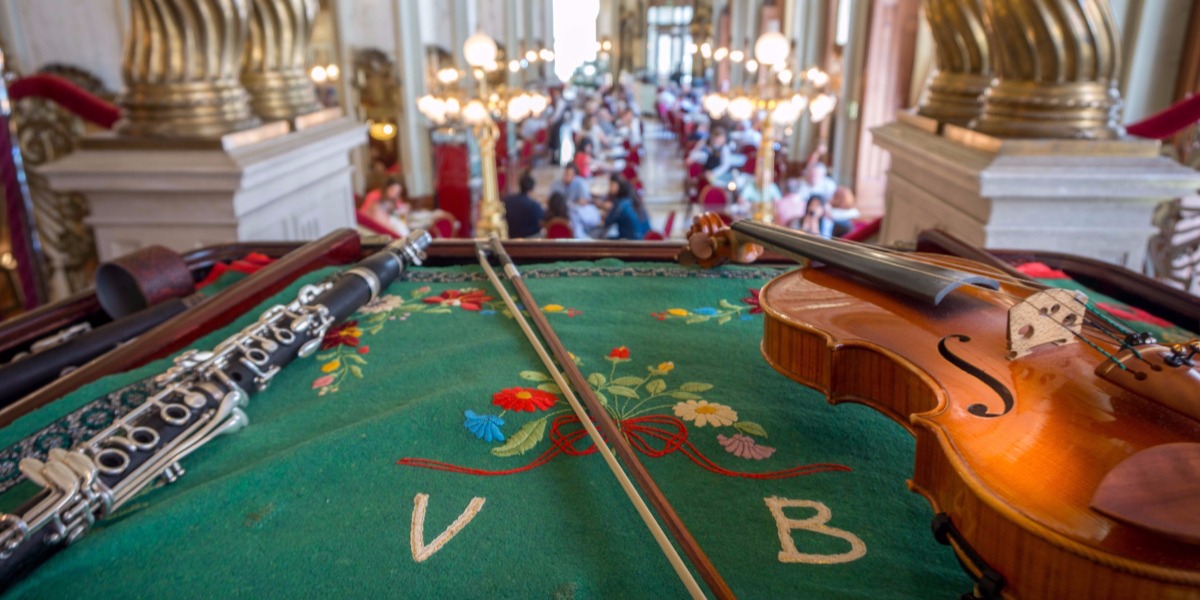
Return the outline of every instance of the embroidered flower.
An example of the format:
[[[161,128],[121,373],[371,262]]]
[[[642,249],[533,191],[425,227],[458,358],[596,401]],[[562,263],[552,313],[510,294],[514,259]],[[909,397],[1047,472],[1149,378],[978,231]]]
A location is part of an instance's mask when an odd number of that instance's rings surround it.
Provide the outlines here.
[[[393,295],[382,295],[361,308],[358,312],[366,314],[373,314],[389,312],[397,308],[402,305],[404,301],[401,297]]]
[[[573,318],[578,315],[582,314],[582,311],[572,308],[566,309],[566,313],[569,318]]]
[[[341,365],[340,360],[334,360],[327,363],[321,367],[322,372],[329,373],[338,369]]]
[[[566,309],[563,306],[555,304],[551,304],[543,306],[543,311],[551,313],[562,312]]]
[[[557,396],[538,389],[513,387],[502,390],[493,395],[493,404],[501,407],[506,410],[532,412],[536,410],[546,410],[557,402]]]
[[[699,315],[710,316],[714,316],[718,314],[718,309],[711,307],[701,307],[701,308],[692,309],[692,313]]]
[[[675,404],[673,411],[676,416],[692,422],[699,427],[710,425],[715,427],[732,425],[738,418],[736,411],[727,406],[716,403],[710,403],[706,400],[689,400]]]
[[[717,439],[727,452],[744,459],[762,460],[768,458],[775,452],[775,448],[760,445],[752,438],[743,434],[739,433],[727,438],[723,435],[718,434]]]
[[[661,375],[665,375],[675,368],[673,361],[661,362],[657,367],[651,370],[656,374]]]
[[[629,360],[630,352],[626,346],[620,346],[622,347],[613,348],[606,359],[623,362]]]
[[[466,429],[483,441],[492,442],[504,441],[505,437],[500,428],[504,423],[503,419],[497,416],[489,415],[480,415],[468,410],[464,412],[465,419],[463,424]]]
[[[1140,308],[1129,306],[1123,306],[1116,304],[1098,302],[1095,306],[1121,319],[1146,323],[1161,329],[1169,329],[1175,326],[1172,322],[1167,321],[1148,312]]]
[[[357,349],[358,354],[364,355],[367,354],[371,351],[370,350],[369,346],[364,345],[360,347]]]
[[[325,387],[333,383],[334,379],[335,379],[333,375],[325,375],[313,381],[312,385],[312,389],[316,389]]]
[[[679,317],[683,317],[689,314],[687,310],[679,308],[671,308],[666,311],[669,315]]]
[[[752,306],[750,313],[753,314],[758,314],[763,312],[759,299],[760,291],[759,289],[748,289],[751,295],[741,299],[742,303]]]
[[[472,289],[459,290],[446,290],[438,296],[432,296],[421,299],[426,304],[436,304],[447,307],[458,307],[470,311],[480,311],[483,304],[494,298],[486,295],[482,289]]]
[[[660,321],[664,321],[668,316],[667,312],[652,312],[651,315]]]
[[[331,328],[323,337],[321,347],[322,350],[327,350],[342,345],[354,347],[358,346],[360,338],[363,332],[357,326],[357,320],[351,320],[339,326]]]

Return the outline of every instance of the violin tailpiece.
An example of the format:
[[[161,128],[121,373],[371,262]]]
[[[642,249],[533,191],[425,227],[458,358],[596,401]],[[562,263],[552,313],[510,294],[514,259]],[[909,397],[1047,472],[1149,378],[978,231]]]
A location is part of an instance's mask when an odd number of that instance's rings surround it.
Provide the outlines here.
[[[1087,305],[1087,296],[1079,291],[1051,288],[1032,295],[1012,307],[1008,313],[1008,359],[1012,360],[1032,353],[1035,348],[1047,344],[1061,345],[1074,342],[1081,333]]]

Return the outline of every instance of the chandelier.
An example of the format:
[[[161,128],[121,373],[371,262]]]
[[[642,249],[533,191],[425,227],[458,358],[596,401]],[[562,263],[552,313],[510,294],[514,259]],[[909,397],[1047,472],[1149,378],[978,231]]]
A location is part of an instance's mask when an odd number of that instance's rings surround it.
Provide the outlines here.
[[[470,74],[476,82],[474,93],[470,94],[456,88],[464,74],[453,68],[442,69],[435,74],[440,87],[436,93],[423,96],[417,100],[417,110],[436,126],[458,123],[470,128],[479,145],[483,186],[475,235],[482,237],[494,235],[502,239],[508,236],[503,203],[500,198],[497,180],[496,143],[501,133],[496,120],[505,120],[515,123],[531,117],[540,117],[550,105],[550,98],[537,92],[524,90],[516,86],[498,86],[495,90],[488,89],[487,74],[502,70],[502,65],[497,62],[498,50],[495,40],[480,31],[468,38],[464,44],[463,55],[470,68]],[[514,74],[540,59],[547,62],[553,59],[553,51],[545,49],[538,52],[530,51],[521,59],[513,59],[506,67]]]
[[[754,58],[747,59],[743,51],[720,48],[712,55],[714,59],[721,60],[727,57],[734,63],[743,63],[748,75],[761,81],[724,93],[717,91],[702,97],[702,107],[715,120],[727,115],[734,120],[743,121],[758,116],[763,142],[756,168],[755,179],[760,199],[754,211],[754,219],[769,223],[774,221],[774,203],[767,200],[768,188],[774,183],[774,139],[775,127],[789,128],[807,112],[810,122],[817,123],[828,117],[836,106],[836,97],[825,90],[830,80],[828,74],[816,67],[804,71],[798,80],[789,66],[790,42],[783,34],[775,32],[761,34],[754,46]]]

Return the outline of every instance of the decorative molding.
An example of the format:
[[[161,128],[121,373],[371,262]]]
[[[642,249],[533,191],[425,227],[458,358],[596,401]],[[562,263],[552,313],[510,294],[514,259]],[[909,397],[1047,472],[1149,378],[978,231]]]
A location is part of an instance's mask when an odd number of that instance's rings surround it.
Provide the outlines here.
[[[964,126],[982,114],[982,97],[993,81],[993,75],[988,37],[984,24],[981,0],[923,0],[922,5],[933,36],[938,69],[926,84],[927,94],[918,111],[922,115],[936,120]]]
[[[312,30],[319,10],[318,0],[250,0],[249,43],[243,61],[241,80],[252,96],[251,105],[254,112],[265,120],[288,119],[320,109],[307,69]]]

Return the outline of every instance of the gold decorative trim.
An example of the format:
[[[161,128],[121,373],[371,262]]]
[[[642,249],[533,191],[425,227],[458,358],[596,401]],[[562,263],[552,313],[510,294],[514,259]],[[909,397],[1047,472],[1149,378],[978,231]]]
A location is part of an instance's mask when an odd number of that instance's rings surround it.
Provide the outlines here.
[[[939,70],[927,82],[927,93],[918,114],[942,122],[965,125],[982,114],[982,97],[994,80],[988,35],[984,26],[982,0],[923,0],[922,5],[933,36]]]
[[[319,8],[318,0],[250,0],[249,43],[243,62],[241,80],[252,95],[252,110],[264,119],[286,119],[321,110],[306,70],[312,30]]]

